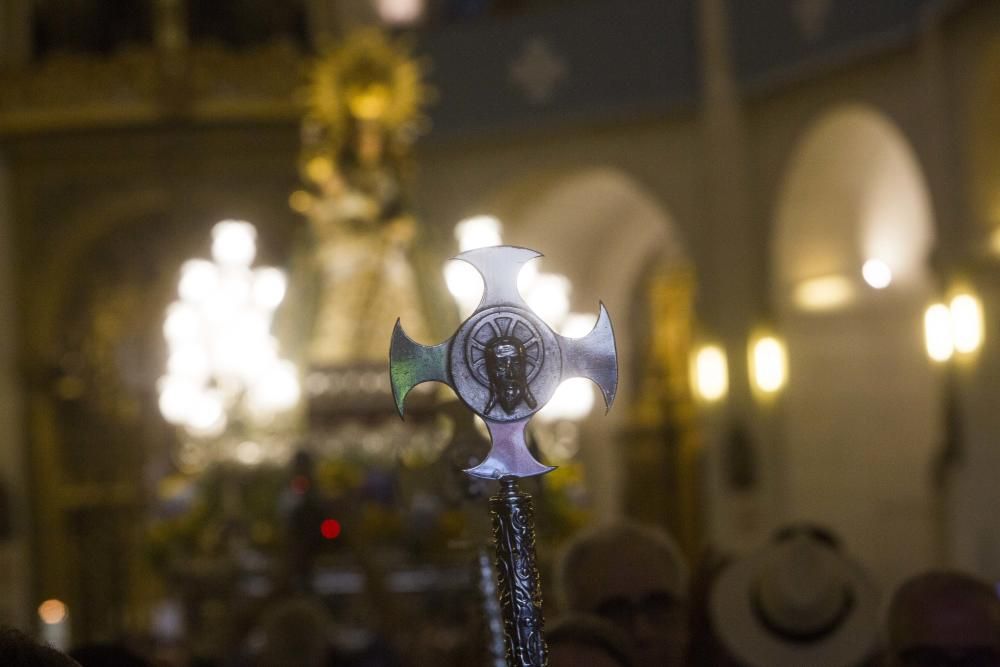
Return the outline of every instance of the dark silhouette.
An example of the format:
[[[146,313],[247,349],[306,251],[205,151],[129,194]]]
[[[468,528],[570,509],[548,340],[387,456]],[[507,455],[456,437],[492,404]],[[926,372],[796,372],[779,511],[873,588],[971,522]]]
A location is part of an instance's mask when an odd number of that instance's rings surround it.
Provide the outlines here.
[[[80,667],[78,663],[64,654],[50,647],[38,643],[23,633],[13,628],[4,627],[0,629],[0,665],[7,667]]]

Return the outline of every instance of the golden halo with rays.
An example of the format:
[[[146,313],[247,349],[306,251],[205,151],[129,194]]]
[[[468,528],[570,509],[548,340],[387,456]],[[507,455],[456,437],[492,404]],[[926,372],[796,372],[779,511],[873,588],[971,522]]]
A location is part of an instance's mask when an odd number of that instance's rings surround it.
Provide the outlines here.
[[[308,117],[325,125],[336,142],[343,137],[348,118],[376,121],[392,132],[410,129],[421,122],[421,108],[431,99],[431,91],[423,82],[423,67],[412,55],[410,46],[398,40],[392,41],[377,29],[366,29],[353,34],[342,43],[325,51],[314,63],[310,74],[307,95]]]

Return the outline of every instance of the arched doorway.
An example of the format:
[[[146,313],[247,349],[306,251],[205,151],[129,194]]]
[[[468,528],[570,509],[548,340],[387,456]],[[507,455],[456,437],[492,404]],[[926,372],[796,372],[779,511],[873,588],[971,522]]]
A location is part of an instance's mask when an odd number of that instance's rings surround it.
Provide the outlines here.
[[[777,200],[774,243],[774,295],[781,324],[787,335],[791,375],[784,408],[785,445],[783,470],[788,518],[814,520],[830,525],[869,566],[887,587],[931,563],[939,556],[930,463],[940,439],[941,392],[922,348],[922,312],[934,292],[926,261],[933,239],[932,207],[924,178],[913,150],[891,121],[875,109],[858,105],[831,110],[808,129],[792,156]]]
[[[281,236],[283,206],[271,206],[227,189],[171,191],[160,187],[137,188],[65,201],[61,228],[49,222],[48,245],[23,251],[34,260],[18,276],[27,289],[22,302],[24,326],[19,360],[26,373],[27,439],[32,488],[34,593],[38,601],[58,597],[72,610],[67,622],[71,641],[81,643],[145,629],[153,604],[164,598],[164,581],[175,594],[180,588],[151,557],[160,485],[174,469],[171,461],[176,435],[157,410],[156,383],[166,364],[162,326],[165,309],[175,295],[178,266],[202,247],[211,220],[219,220],[219,210],[249,210],[254,220],[277,221],[262,229],[269,239]]]
[[[573,284],[572,310],[596,311],[598,302],[603,300],[612,316],[616,330],[621,378],[616,406],[606,418],[598,409],[586,420],[582,456],[597,518],[608,518],[625,512],[644,520],[665,522],[685,545],[694,548],[697,526],[697,444],[686,374],[692,322],[693,272],[674,220],[664,206],[628,173],[611,167],[594,167],[537,175],[502,189],[487,207],[505,222],[505,242],[543,250],[545,270],[565,274]],[[647,496],[644,508],[628,491],[641,488]]]

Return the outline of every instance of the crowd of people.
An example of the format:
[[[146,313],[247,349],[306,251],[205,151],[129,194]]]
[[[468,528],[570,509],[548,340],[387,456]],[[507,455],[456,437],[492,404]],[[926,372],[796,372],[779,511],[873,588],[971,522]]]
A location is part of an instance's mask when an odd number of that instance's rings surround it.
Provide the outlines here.
[[[556,581],[559,614],[545,627],[551,667],[1000,667],[1000,599],[994,586],[967,574],[950,571],[931,571],[910,578],[888,597],[883,599],[866,570],[847,553],[834,534],[816,525],[800,524],[783,528],[758,552],[734,560],[710,555],[692,573],[676,544],[663,532],[631,522],[602,527],[573,539],[559,559]],[[261,667],[327,667],[339,665],[324,637],[325,608],[315,600],[299,599],[277,607],[261,622],[260,645],[239,663]],[[0,630],[0,664],[9,667],[150,667],[154,665],[119,645],[85,646],[63,654],[12,629]],[[401,664],[389,651],[364,663],[384,667]]]
[[[802,524],[783,528],[759,551],[743,558],[706,557],[694,573],[690,573],[680,551],[667,535],[638,525],[624,524],[597,530],[572,542],[561,560],[558,585],[567,614],[551,624],[548,635],[552,667],[597,666],[630,667],[1000,667],[1000,599],[994,586],[965,573],[931,570],[908,579],[887,599],[882,597],[864,567],[850,556],[832,533],[816,525]]]

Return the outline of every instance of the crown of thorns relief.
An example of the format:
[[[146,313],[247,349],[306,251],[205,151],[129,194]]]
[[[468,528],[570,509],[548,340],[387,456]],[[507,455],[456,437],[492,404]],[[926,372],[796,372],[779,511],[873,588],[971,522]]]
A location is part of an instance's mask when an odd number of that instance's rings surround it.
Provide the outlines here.
[[[531,389],[531,383],[537,376],[542,366],[544,347],[540,335],[527,319],[512,311],[502,311],[486,315],[475,324],[468,339],[466,359],[474,377],[489,390],[489,397],[483,410],[484,414],[490,415],[498,404],[510,415],[522,401],[532,410],[536,408],[538,403]]]
[[[526,365],[526,379],[529,384],[537,377],[544,360],[544,349],[540,334],[527,319],[512,311],[490,314],[477,323],[469,340],[467,356],[469,366],[480,383],[487,387],[491,385],[490,375],[487,369],[487,349],[498,345],[502,339],[514,339],[522,346]]]

